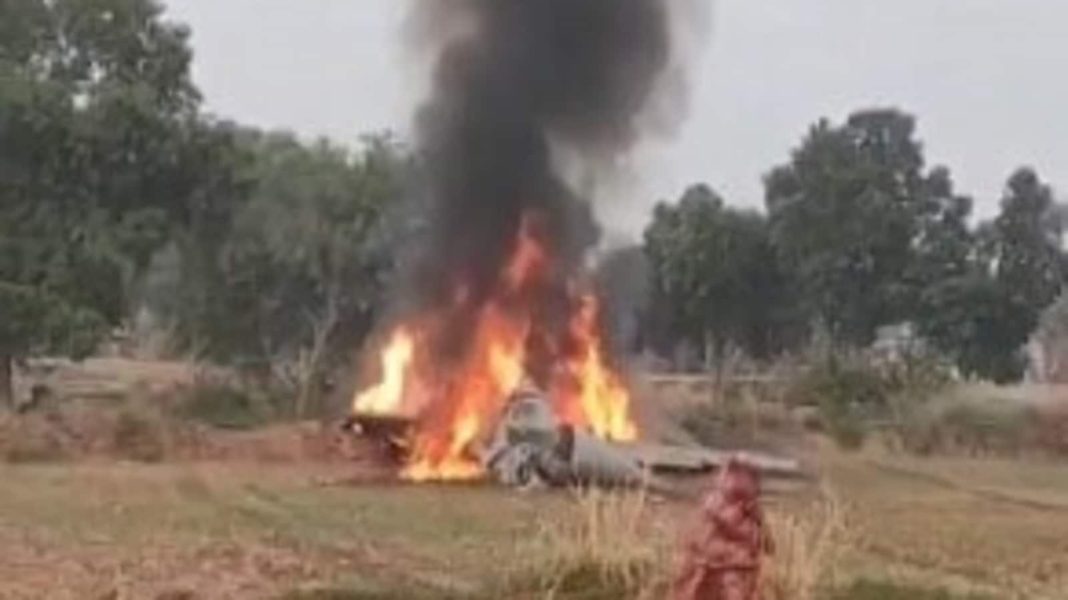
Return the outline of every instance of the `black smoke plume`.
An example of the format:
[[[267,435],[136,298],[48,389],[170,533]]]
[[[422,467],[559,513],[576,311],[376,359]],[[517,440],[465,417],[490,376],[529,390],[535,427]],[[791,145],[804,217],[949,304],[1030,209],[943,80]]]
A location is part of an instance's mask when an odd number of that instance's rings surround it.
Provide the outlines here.
[[[555,167],[554,149],[568,148],[568,155],[608,157],[628,151],[640,137],[640,118],[671,61],[669,0],[424,0],[415,7],[421,22],[430,26],[426,34],[446,37],[435,58],[430,100],[419,111],[416,121],[418,148],[427,170],[430,237],[413,274],[419,303],[433,308],[456,303],[457,285],[465,287],[464,301],[454,308],[457,339],[462,339],[468,321],[497,288],[502,268],[512,249],[524,215],[535,217],[537,235],[553,254],[553,275],[543,288],[524,299],[524,309],[550,313],[597,236],[589,204],[573,192]]]

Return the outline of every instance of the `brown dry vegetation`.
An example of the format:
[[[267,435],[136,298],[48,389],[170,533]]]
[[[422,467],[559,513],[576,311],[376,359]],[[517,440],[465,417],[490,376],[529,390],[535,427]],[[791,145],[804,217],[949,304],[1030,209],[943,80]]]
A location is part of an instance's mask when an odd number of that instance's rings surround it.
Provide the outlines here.
[[[85,598],[84,589],[125,598],[151,598],[166,592],[191,591],[199,598],[264,597],[294,588],[322,585],[378,587],[409,586],[469,590],[486,573],[485,558],[509,549],[515,540],[534,533],[538,516],[559,509],[561,498],[516,498],[488,488],[459,488],[391,486],[346,487],[321,485],[321,479],[341,474],[334,470],[306,466],[97,464],[72,466],[7,466],[0,470],[7,491],[0,498],[0,597],[37,598],[47,589],[49,597]]]
[[[1012,463],[975,459],[926,459],[921,466],[913,459],[885,456],[875,453],[849,457],[830,452],[824,462],[850,502],[850,526],[857,540],[854,558],[858,572],[881,571],[895,575],[911,573],[1015,598],[1060,598],[1068,587],[1068,512],[1063,504],[1068,498],[1063,491],[1068,482],[1068,466],[1060,464],[1021,462]]]
[[[127,400],[75,403],[24,417],[5,416],[0,424],[0,479],[0,598],[153,598],[422,599],[661,598],[679,531],[694,506],[640,494],[518,492],[486,486],[417,486],[377,483],[380,473],[350,458],[362,449],[344,446],[317,424],[276,425],[249,431],[220,432],[179,422]],[[872,448],[860,453],[844,453],[818,442],[803,450],[824,483],[766,499],[778,551],[765,575],[769,600],[850,600],[922,598],[924,588],[980,597],[1061,600],[1068,585],[1068,467],[1064,463],[980,458],[913,457]],[[877,583],[849,586],[857,577],[916,587],[886,588]]]
[[[406,590],[433,599],[450,591],[465,597],[508,584],[514,598],[545,598],[575,585],[614,582],[641,597],[666,577],[679,523],[692,507],[635,496],[590,496],[577,498],[561,493],[523,494],[497,488],[387,485],[325,485],[321,482],[352,473],[350,468],[317,464],[230,463],[150,464],[116,463],[7,465],[0,468],[6,491],[0,497],[0,598],[66,598],[152,598],[168,592],[187,591],[197,598],[266,597],[293,589]],[[927,462],[928,468],[966,488],[886,469],[890,456],[842,455],[828,449],[825,464],[840,501],[830,505],[810,496],[773,497],[768,501],[778,549],[771,575],[777,598],[815,598],[820,584],[862,576],[1003,597],[1058,600],[1068,581],[1068,521],[1061,512],[988,496],[989,490],[1018,489],[1020,480],[1046,481],[1030,489],[1045,500],[1067,501],[1068,471],[1052,465],[999,466],[1005,476],[969,477],[982,466],[970,461]]]

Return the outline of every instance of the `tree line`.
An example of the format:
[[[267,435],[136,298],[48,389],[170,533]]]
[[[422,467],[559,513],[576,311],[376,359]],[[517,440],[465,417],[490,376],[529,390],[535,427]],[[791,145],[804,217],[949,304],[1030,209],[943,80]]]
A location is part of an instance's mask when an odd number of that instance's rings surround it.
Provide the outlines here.
[[[821,334],[836,348],[862,348],[871,344],[881,326],[908,323],[925,344],[953,363],[963,375],[1005,382],[1021,379],[1028,364],[1025,348],[1043,313],[1059,296],[1068,266],[1063,248],[1064,210],[1055,201],[1051,188],[1030,168],[1022,167],[1009,176],[1001,197],[999,215],[988,221],[972,224],[972,199],[956,190],[948,167],[927,167],[913,117],[896,109],[858,111],[839,125],[822,119],[812,126],[788,162],[770,170],[764,179],[765,212],[733,208],[704,184],[691,187],[676,204],[659,203],[643,239],[652,280],[650,308],[654,344],[667,345],[686,338],[712,361],[728,346],[740,348],[752,357],[764,358],[794,349]]]
[[[33,355],[87,356],[113,331],[148,313],[168,333],[169,351],[225,363],[240,359],[269,376],[293,384],[302,400],[315,396],[313,387],[344,348],[353,347],[367,331],[389,262],[383,216],[400,196],[408,160],[391,138],[378,135],[355,150],[324,141],[306,143],[289,134],[263,132],[206,115],[190,72],[189,28],[164,18],[162,5],[152,0],[16,0],[0,3],[0,406],[11,404],[13,366]]]
[[[112,331],[145,322],[165,335],[168,352],[235,366],[293,387],[299,413],[318,395],[330,370],[345,364],[371,328],[403,245],[420,227],[403,202],[419,178],[418,160],[388,135],[372,136],[355,148],[247,127],[210,116],[192,77],[188,27],[168,20],[154,0],[16,0],[0,3],[0,406],[12,403],[12,367],[32,355],[88,356]],[[1035,329],[1040,313],[1058,295],[1064,274],[1061,213],[1048,186],[1032,170],[1022,169],[1009,178],[999,217],[973,227],[970,199],[955,191],[948,168],[926,167],[912,117],[896,110],[858,112],[842,124],[816,123],[787,163],[768,172],[765,212],[732,208],[707,185],[694,186],[676,203],[656,206],[642,246],[606,257],[598,270],[610,300],[640,298],[631,327],[641,346],[665,350],[682,340],[697,345],[713,360],[733,347],[764,359],[801,347],[822,331],[840,346],[866,346],[880,325],[906,321],[969,374],[1005,381],[1019,377],[1025,364],[1020,348]],[[636,263],[647,276],[634,281]]]

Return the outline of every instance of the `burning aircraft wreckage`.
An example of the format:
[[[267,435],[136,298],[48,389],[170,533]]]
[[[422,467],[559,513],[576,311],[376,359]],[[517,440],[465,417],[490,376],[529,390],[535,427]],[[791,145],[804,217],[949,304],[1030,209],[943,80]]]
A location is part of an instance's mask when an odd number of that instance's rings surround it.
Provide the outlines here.
[[[417,153],[425,171],[423,216],[429,223],[417,257],[407,263],[396,317],[380,328],[379,342],[366,359],[367,385],[356,393],[350,425],[382,443],[401,461],[401,477],[413,481],[469,480],[491,477],[508,484],[591,482],[613,484],[636,484],[659,463],[640,450],[642,437],[628,385],[608,355],[602,334],[600,301],[584,270],[599,232],[588,199],[581,198],[561,172],[598,172],[594,165],[616,164],[640,141],[646,114],[680,65],[672,44],[672,10],[686,4],[683,0],[463,0],[416,4],[413,22],[423,41],[436,50],[430,98],[415,116]],[[714,467],[726,457],[696,450],[681,463],[698,470]],[[765,457],[757,462],[772,470],[794,470],[794,463]]]

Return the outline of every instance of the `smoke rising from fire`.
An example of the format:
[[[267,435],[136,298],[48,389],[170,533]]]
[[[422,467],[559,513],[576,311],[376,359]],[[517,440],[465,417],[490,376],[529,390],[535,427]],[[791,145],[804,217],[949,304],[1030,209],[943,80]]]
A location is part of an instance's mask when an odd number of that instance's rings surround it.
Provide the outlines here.
[[[510,401],[528,378],[542,391],[559,423],[609,440],[632,441],[640,435],[626,382],[605,352],[599,297],[583,273],[583,259],[599,235],[588,203],[569,186],[562,167],[585,161],[605,163],[628,152],[640,138],[643,114],[673,66],[669,7],[682,0],[429,0],[418,5],[416,14],[435,57],[430,99],[417,114],[419,160],[424,166],[428,238],[409,275],[415,303],[393,323],[378,357],[378,382],[357,392],[353,402],[355,414],[402,415],[414,421],[404,476],[413,479],[467,479],[484,473],[478,457]]]
[[[462,286],[470,307],[479,307],[494,291],[525,216],[534,217],[540,243],[551,251],[549,274],[535,304],[550,313],[598,234],[589,205],[568,186],[556,165],[560,155],[605,160],[626,153],[640,138],[643,116],[672,67],[670,7],[678,0],[448,0],[416,3],[414,15],[435,51],[431,97],[416,117],[417,144],[428,171],[430,238],[412,277],[420,305],[441,306],[455,297],[457,286]],[[455,318],[459,338],[468,325],[462,313]]]

